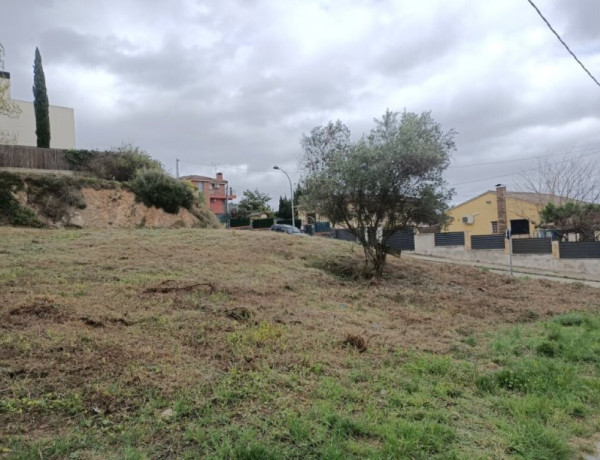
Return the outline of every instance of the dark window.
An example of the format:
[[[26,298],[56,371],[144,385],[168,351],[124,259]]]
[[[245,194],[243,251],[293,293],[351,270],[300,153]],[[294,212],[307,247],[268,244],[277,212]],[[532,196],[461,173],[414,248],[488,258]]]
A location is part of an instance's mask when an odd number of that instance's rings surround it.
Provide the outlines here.
[[[511,233],[514,235],[518,235],[529,234],[530,232],[530,224],[528,220],[526,219],[519,219],[517,220],[511,220],[510,223]]]
[[[498,222],[496,221],[492,221],[491,224],[491,228],[492,232],[490,232],[494,234],[498,233]]]

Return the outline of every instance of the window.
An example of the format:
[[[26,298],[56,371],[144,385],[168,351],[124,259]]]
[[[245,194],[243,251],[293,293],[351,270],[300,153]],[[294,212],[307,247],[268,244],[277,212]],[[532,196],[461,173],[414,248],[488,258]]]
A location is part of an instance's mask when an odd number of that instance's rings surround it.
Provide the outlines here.
[[[494,234],[498,233],[498,221],[492,221],[491,224],[492,233]]]
[[[511,220],[510,223],[511,233],[514,235],[528,235],[530,232],[530,225],[528,219],[518,219],[516,220]]]

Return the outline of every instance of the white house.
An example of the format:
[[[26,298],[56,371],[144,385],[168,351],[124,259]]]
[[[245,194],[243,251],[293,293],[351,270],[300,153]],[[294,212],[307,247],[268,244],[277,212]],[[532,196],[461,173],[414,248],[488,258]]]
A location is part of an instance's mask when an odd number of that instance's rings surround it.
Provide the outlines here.
[[[0,129],[7,131],[11,138],[10,144],[29,146],[37,146],[36,127],[34,107],[32,102],[17,100],[11,100],[17,104],[21,112],[18,116],[14,118],[0,115]],[[49,105],[49,111],[51,136],[50,147],[62,149],[74,149],[76,145],[75,142],[75,132],[74,109],[65,107]],[[0,84],[7,84],[9,87],[6,94],[10,97],[10,75],[8,72],[0,71]]]

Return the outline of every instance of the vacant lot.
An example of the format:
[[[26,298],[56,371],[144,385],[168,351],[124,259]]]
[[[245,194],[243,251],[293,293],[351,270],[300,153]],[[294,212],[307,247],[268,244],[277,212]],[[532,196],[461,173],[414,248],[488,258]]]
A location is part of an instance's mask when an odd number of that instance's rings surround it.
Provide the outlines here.
[[[351,243],[258,232],[203,230],[46,231],[0,228],[0,458],[141,458],[327,458],[576,458],[593,449],[600,436],[600,290],[577,284],[564,285],[542,280],[514,279],[470,267],[448,266],[391,257],[386,280],[375,283],[353,277],[361,262],[361,250]]]

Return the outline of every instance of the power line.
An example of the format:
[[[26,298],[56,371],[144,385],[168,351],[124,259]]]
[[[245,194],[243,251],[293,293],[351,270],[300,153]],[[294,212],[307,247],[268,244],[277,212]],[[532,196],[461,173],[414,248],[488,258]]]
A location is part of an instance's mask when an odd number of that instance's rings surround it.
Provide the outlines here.
[[[537,166],[536,168],[532,168],[518,171],[510,173],[479,179],[468,181],[452,184],[449,186],[454,186],[463,185],[485,181],[512,176],[517,174],[521,174],[526,172],[530,172],[538,170]],[[579,158],[600,154],[600,150],[595,152],[579,156]],[[552,163],[550,163],[554,165],[562,163],[566,161],[570,161],[572,158],[567,158]]]
[[[578,58],[565,42],[562,39],[558,33],[557,33],[532,0],[527,0],[546,24],[548,27],[572,56],[576,61],[583,69],[596,84],[600,87],[600,83],[590,72]]]
[[[600,147],[595,146],[593,147],[583,148],[579,150],[572,150],[533,156],[513,159],[507,160],[503,160],[490,162],[474,163],[466,165],[450,165],[448,169],[455,169],[472,167],[479,166],[491,165],[507,163],[512,163],[520,161],[528,161],[543,158],[554,156],[563,155],[575,154],[592,150],[599,150],[589,155],[592,155],[600,152]],[[586,155],[580,155],[583,156],[588,156]]]

